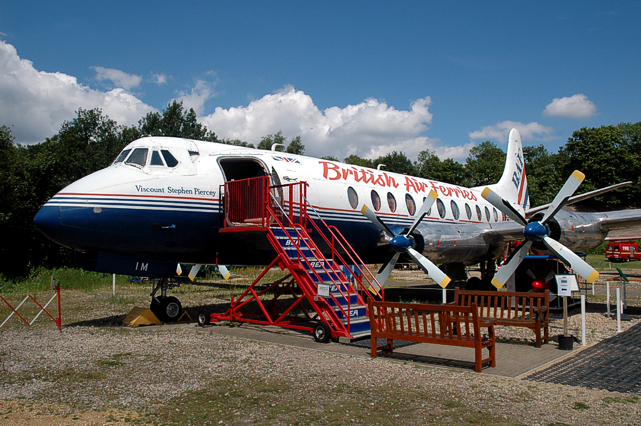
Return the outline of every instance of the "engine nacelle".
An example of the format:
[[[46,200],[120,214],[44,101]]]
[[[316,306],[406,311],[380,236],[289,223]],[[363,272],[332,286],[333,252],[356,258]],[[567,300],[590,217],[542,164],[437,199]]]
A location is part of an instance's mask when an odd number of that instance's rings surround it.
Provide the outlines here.
[[[561,210],[547,224],[551,231],[550,237],[558,241],[572,251],[584,251],[596,247],[603,242],[609,232],[601,227],[602,214],[596,215],[588,213],[569,212]],[[536,243],[533,247],[539,250],[546,250],[544,245],[539,246]],[[532,218],[541,219],[537,216],[543,214],[539,213]]]
[[[413,235],[416,241],[416,249],[435,263],[460,263],[471,264],[488,257],[488,252],[494,252],[493,248],[487,243],[480,232],[471,233],[461,231],[457,226],[447,225],[443,226],[430,224],[430,226],[420,226],[414,231]],[[500,255],[504,247],[496,248],[497,251],[496,256]]]

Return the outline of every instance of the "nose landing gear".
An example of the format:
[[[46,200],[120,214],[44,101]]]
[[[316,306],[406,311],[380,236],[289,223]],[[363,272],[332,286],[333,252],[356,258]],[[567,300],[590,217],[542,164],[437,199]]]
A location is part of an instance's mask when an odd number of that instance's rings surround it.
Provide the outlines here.
[[[151,294],[152,300],[151,299],[150,309],[158,319],[164,322],[176,322],[180,317],[183,311],[181,303],[176,297],[171,296],[167,296],[167,290],[177,287],[181,284],[170,282],[167,278],[163,278],[154,283],[154,287]],[[156,294],[159,289],[161,291],[161,295],[157,297]]]

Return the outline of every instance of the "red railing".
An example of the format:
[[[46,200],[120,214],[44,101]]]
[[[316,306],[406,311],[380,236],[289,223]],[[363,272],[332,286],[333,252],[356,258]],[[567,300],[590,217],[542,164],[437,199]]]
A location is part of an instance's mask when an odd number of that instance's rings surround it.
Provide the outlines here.
[[[4,297],[0,296],[0,299],[11,309],[11,313],[0,325],[0,327],[4,326],[5,324],[14,314],[22,320],[26,325],[31,326],[42,313],[43,312],[49,316],[51,320],[55,322],[57,327],[61,330],[61,313],[60,290],[60,285],[56,284],[54,289],[55,293],[45,305],[44,307],[31,295],[27,295],[18,306],[14,308]],[[40,311],[38,313],[31,321],[27,321],[18,311],[22,306],[30,298],[38,307]],[[58,316],[56,317],[52,316],[46,309],[56,296],[58,303]],[[52,283],[54,279],[52,278]]]

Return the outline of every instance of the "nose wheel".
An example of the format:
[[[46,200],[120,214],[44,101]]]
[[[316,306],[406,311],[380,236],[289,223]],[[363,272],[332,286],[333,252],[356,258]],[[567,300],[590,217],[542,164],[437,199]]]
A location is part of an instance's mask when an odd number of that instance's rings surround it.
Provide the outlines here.
[[[181,303],[177,298],[166,294],[168,289],[179,286],[179,284],[170,283],[168,279],[163,278],[156,283],[151,294],[152,299],[151,301],[150,308],[156,317],[163,322],[176,322],[180,317],[183,311]],[[157,297],[155,295],[158,290],[161,290],[161,295]]]
[[[152,299],[150,308],[156,317],[163,322],[176,322],[182,313],[182,306],[180,301],[176,297],[168,296],[163,297],[161,297]]]

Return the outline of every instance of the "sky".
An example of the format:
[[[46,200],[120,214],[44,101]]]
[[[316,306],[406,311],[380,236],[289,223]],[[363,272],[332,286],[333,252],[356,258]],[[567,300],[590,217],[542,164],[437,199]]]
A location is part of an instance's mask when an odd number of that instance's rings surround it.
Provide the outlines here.
[[[35,144],[55,135],[64,121],[74,119],[77,109],[99,108],[120,125],[134,125],[149,111],[162,111],[174,99],[195,110],[199,121],[222,138],[241,140],[257,144],[263,136],[281,131],[290,140],[299,135],[308,155],[343,158],[352,154],[373,159],[396,150],[415,160],[420,151],[430,150],[440,157],[464,161],[472,147],[488,139],[506,150],[507,135],[512,127],[519,129],[525,146],[542,144],[554,153],[580,128],[641,121],[641,1],[486,1],[225,1],[74,1],[52,2],[23,0],[4,3],[0,16],[0,125],[7,125],[18,143]]]

